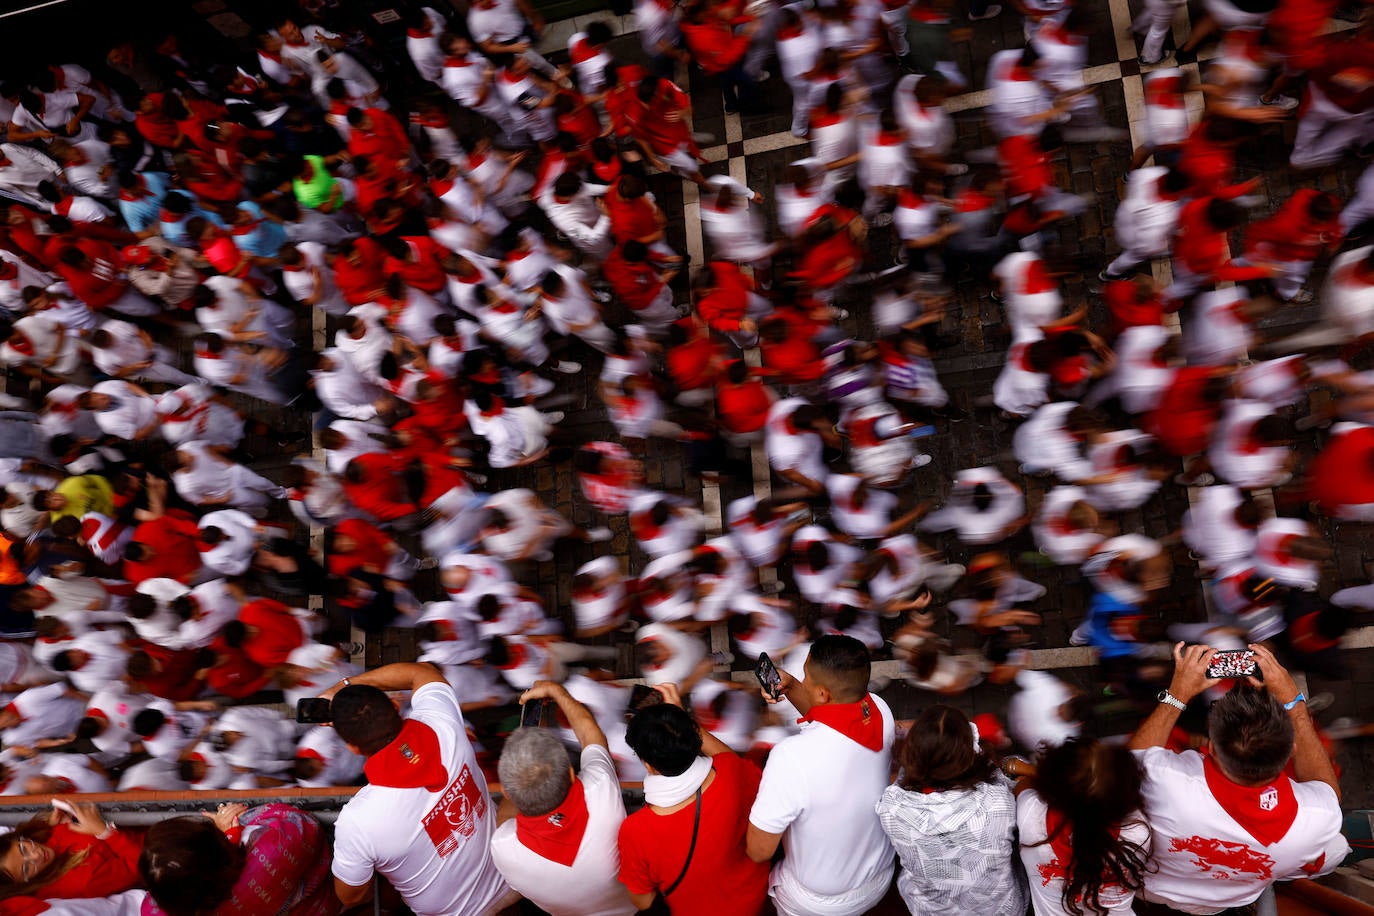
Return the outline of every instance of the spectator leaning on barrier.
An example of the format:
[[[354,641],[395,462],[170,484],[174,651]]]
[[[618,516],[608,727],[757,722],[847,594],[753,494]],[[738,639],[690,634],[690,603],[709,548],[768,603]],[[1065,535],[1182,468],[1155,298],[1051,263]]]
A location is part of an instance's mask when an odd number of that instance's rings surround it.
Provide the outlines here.
[[[367,757],[365,772],[369,783],[341,810],[336,826],[333,871],[337,895],[347,907],[369,899],[374,874],[385,876],[417,916],[447,916],[454,913],[495,914],[519,898],[506,885],[491,859],[490,842],[495,826],[494,806],[465,728],[457,697],[437,669],[425,664],[398,662],[343,680],[320,695],[331,699],[334,728],[353,751]],[[403,719],[384,690],[411,690],[411,716]]]
[[[880,902],[890,886],[895,855],[874,808],[889,784],[895,720],[885,702],[868,692],[871,669],[868,649],[853,637],[826,635],[813,642],[801,682],[782,670],[782,695],[802,714],[803,731],[782,741],[772,750],[750,817],[748,852],[755,862],[770,862],[780,842],[786,854],[771,874],[770,894],[779,913],[788,916],[843,916],[864,911]]]
[[[617,837],[626,814],[616,769],[604,734],[589,709],[552,681],[539,681],[521,696],[521,704],[552,699],[568,722],[581,747],[579,771],[574,775],[565,747],[553,731],[540,728],[523,728],[511,735],[502,750],[498,772],[505,799],[514,810],[513,817],[501,823],[491,841],[492,859],[511,887],[552,916],[630,916],[637,911],[618,878],[620,867]]]
[[[1320,876],[1334,870],[1350,850],[1341,830],[1339,790],[1332,762],[1320,742],[1303,694],[1267,647],[1251,644],[1262,679],[1240,679],[1212,706],[1207,720],[1211,754],[1169,751],[1164,745],[1186,704],[1219,681],[1206,675],[1215,650],[1207,646],[1178,643],[1174,649],[1175,669],[1169,688],[1159,694],[1159,705],[1128,742],[1145,771],[1144,800],[1152,831],[1152,853],[1157,869],[1146,873],[1141,897],[1154,906],[1137,906],[1137,913],[1244,914],[1274,881]]]

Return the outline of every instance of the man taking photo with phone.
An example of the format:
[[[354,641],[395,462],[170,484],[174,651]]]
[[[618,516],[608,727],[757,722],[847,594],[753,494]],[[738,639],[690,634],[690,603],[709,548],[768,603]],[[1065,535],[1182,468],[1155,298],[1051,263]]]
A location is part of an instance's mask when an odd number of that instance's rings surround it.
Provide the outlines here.
[[[616,769],[604,734],[591,713],[560,684],[540,680],[520,697],[524,710],[550,701],[556,704],[581,746],[580,767],[575,776],[564,744],[550,729],[523,726],[508,738],[497,767],[503,793],[513,810],[508,815],[505,802],[498,816],[502,821],[491,842],[492,856],[498,869],[513,888],[552,916],[632,916],[637,912],[618,876],[620,865],[617,837],[626,814]]]
[[[1273,882],[1323,875],[1334,870],[1350,850],[1343,836],[1338,784],[1332,763],[1322,747],[1302,693],[1268,648],[1250,645],[1262,679],[1237,677],[1231,689],[1211,707],[1208,717],[1209,754],[1165,748],[1172,729],[1188,703],[1220,680],[1207,675],[1215,649],[1178,642],[1174,649],[1175,669],[1169,688],[1158,695],[1160,703],[1127,745],[1135,752],[1145,772],[1144,795],[1152,831],[1152,856],[1157,868],[1148,872],[1135,906],[1142,914],[1254,914],[1256,901]],[[1284,772],[1291,758],[1291,777]]]
[[[457,696],[436,667],[419,663],[395,663],[344,679],[320,695],[330,700],[334,729],[351,750],[367,758],[364,769],[368,782],[340,811],[335,830],[333,869],[336,893],[347,908],[371,898],[375,873],[385,877],[417,916],[446,916],[453,913],[493,916],[519,900],[491,861],[490,842],[497,818],[484,776],[468,739]],[[403,718],[386,691],[411,691],[410,716]]]
[[[813,642],[800,680],[780,670],[780,692],[801,714],[802,731],[780,742],[770,753],[757,797],[749,815],[748,854],[756,862],[769,863],[781,842],[786,855],[771,871],[769,894],[781,916],[846,916],[867,911],[882,899],[892,882],[895,854],[874,808],[890,782],[891,751],[895,735],[893,715],[883,700],[868,692],[871,670],[868,648],[850,636],[825,635]],[[780,699],[764,689],[764,699],[773,704]]]

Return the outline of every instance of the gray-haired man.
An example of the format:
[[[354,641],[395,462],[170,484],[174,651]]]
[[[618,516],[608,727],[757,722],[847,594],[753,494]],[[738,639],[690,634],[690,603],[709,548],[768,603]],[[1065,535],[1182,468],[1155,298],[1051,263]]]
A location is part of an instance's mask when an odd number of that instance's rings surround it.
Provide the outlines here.
[[[637,912],[618,876],[620,864],[616,838],[626,815],[616,770],[604,735],[590,711],[557,683],[540,680],[520,698],[522,703],[545,699],[554,700],[582,747],[579,773],[574,775],[567,750],[551,730],[524,727],[511,736],[503,750],[497,770],[508,805],[503,803],[501,817],[511,817],[499,826],[491,842],[492,859],[510,886],[553,916],[629,916]]]

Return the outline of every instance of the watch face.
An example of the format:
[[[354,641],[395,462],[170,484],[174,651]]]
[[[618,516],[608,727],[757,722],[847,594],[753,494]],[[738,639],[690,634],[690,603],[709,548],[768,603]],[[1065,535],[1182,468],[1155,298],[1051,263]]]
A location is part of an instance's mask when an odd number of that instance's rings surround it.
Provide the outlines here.
[[[1163,689],[1158,693],[1156,698],[1158,702],[1164,702],[1169,695],[1167,689]]]

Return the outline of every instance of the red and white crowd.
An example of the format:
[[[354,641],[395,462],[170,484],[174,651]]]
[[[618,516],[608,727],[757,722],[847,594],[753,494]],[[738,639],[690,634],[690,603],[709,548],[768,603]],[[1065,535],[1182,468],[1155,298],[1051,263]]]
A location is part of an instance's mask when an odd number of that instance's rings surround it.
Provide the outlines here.
[[[1091,593],[1071,642],[1095,648],[1106,690],[1147,707],[1168,679],[1168,643],[1270,647],[1290,667],[1340,676],[1340,636],[1374,600],[1374,585],[1333,581],[1320,520],[1374,521],[1374,379],[1365,368],[1374,317],[1374,169],[1345,200],[1330,175],[1374,146],[1374,29],[1336,19],[1336,0],[1210,1],[1183,48],[1162,48],[1180,4],[1150,0],[1140,18],[1143,114],[1112,226],[1113,260],[1091,265],[1062,244],[1094,201],[1069,189],[1066,148],[1127,149],[1084,74],[1103,10],[1060,0],[1017,0],[1025,45],[993,54],[979,88],[948,50],[1002,8],[931,0],[798,3],[634,0],[635,42],[594,21],[550,61],[535,50],[544,21],[524,0],[475,0],[465,11],[407,8],[403,60],[329,4],[301,4],[264,29],[245,58],[160,43],[114,46],[103,60],[7,75],[0,97],[0,355],[9,377],[0,412],[0,794],[376,784],[369,749],[260,702],[309,698],[363,672],[325,607],[369,633],[406,626],[452,690],[416,712],[462,716],[506,706],[533,688],[595,719],[560,729],[589,772],[649,784],[664,775],[635,743],[617,652],[631,642],[641,677],[684,705],[722,753],[770,760],[762,775],[692,766],[724,777],[751,825],[787,850],[767,887],[780,913],[857,914],[888,891],[889,840],[807,821],[808,766],[827,753],[805,713],[832,700],[772,704],[716,673],[733,658],[745,669],[766,653],[797,679],[817,641],[841,636],[896,664],[871,680],[957,697],[984,680],[1016,686],[1004,716],[980,719],[983,732],[1032,753],[1092,733],[1091,700],[1028,661],[1046,569]],[[763,107],[770,65],[789,87],[799,155],[762,194],[707,163],[686,86],[720,85],[727,119]],[[773,485],[707,516],[696,495],[650,485],[643,456],[654,438],[704,480],[751,473],[750,453],[766,458]],[[921,446],[974,416],[1006,429],[1012,451],[984,467],[939,467]],[[939,378],[944,355],[1007,348],[992,387],[957,405]],[[668,172],[694,184],[707,263],[676,249],[682,215],[655,200]],[[534,466],[577,480],[580,526],[515,481]],[[569,429],[570,383],[592,391],[615,434],[593,442]],[[1140,508],[1186,486],[1191,508],[1167,538],[1139,531]],[[467,831],[491,800],[471,777],[435,783]],[[534,571],[570,545],[586,558],[548,605]],[[993,296],[1005,331],[973,338],[955,303]],[[1059,912],[1032,884],[996,912]],[[1176,560],[1204,581],[1206,608],[1177,592]],[[945,101],[985,87],[989,104],[956,121]],[[1253,149],[1291,152],[1260,167],[1292,194],[1265,195]],[[807,883],[847,849],[857,857],[841,882]],[[930,474],[949,481],[939,507],[908,496]],[[1220,43],[1198,77],[1181,63],[1216,30]],[[31,897],[30,862],[12,875],[0,897]],[[1051,806],[1042,853],[1068,856]],[[665,889],[642,871],[626,882],[632,901]],[[655,809],[679,811],[691,796],[659,787]],[[85,808],[66,825],[85,837],[104,829]],[[1159,893],[1149,899],[1201,914],[1209,904]],[[339,882],[372,873],[355,847]],[[1188,849],[1241,874],[1255,862]],[[435,887],[415,912],[455,911]],[[1209,775],[1193,789],[1241,805]],[[886,757],[864,762],[883,787],[892,777]],[[888,873],[859,868],[869,840]],[[494,774],[498,736],[473,761]],[[995,145],[975,150],[976,119]],[[915,913],[921,893],[897,883]]]

